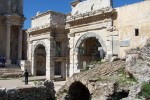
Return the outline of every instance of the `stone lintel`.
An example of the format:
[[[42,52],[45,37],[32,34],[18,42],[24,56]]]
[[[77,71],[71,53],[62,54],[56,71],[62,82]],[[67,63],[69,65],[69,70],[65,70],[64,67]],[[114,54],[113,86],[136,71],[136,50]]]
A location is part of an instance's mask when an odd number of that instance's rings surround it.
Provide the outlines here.
[[[87,18],[97,16],[101,17],[102,16],[110,16],[114,13],[114,9],[110,8],[104,8],[106,9],[101,9],[94,11],[89,12],[82,14],[78,14],[74,16],[70,15],[72,16],[68,16],[66,22],[69,23],[73,22],[77,20],[81,20]]]
[[[39,27],[31,28],[30,28],[26,31],[31,34],[38,31],[49,30],[51,30],[49,31],[56,29],[54,30],[58,29],[56,30],[61,29],[59,30],[65,29],[65,25],[63,28],[63,26],[55,25],[46,24],[44,25]]]
[[[79,19],[72,21],[68,22],[69,25],[68,25],[71,29],[71,27],[75,27],[78,26],[76,27],[80,26],[80,27],[85,25],[86,26],[93,23],[93,22],[96,23],[103,23],[107,22],[112,21],[111,16],[110,14],[107,15],[103,14],[105,15],[101,16],[98,15],[85,18]],[[66,27],[67,29],[67,26]]]

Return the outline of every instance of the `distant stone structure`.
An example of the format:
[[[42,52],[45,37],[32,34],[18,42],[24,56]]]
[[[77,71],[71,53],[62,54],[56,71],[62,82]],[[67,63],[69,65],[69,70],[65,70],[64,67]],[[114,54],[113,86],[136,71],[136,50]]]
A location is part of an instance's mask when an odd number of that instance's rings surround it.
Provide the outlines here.
[[[7,59],[8,64],[10,61],[13,63],[21,60],[21,67],[23,70],[27,69],[34,75],[46,75],[47,80],[55,80],[59,75],[59,78],[64,79],[71,76],[76,73],[79,73],[81,70],[86,68],[88,64],[92,61],[98,61],[104,59],[111,62],[113,58],[125,58],[125,51],[137,47],[141,47],[145,45],[146,41],[150,36],[150,5],[150,1],[147,0],[133,4],[115,8],[112,7],[112,0],[76,0],[71,3],[72,11],[68,14],[64,14],[57,12],[52,11],[48,11],[43,13],[38,12],[36,16],[32,18],[31,28],[28,29],[22,32],[20,26],[22,26],[25,19],[23,15],[22,8],[22,0],[1,0],[0,2],[4,2],[0,7],[1,20],[0,20],[2,28],[0,32],[0,49],[0,55],[5,54]],[[7,7],[7,9],[3,9],[3,5]],[[2,20],[6,18],[8,20]],[[26,34],[21,34],[26,32]],[[10,28],[10,24],[12,25]],[[12,34],[17,33],[19,34]]]
[[[46,75],[47,79],[55,80],[54,79],[54,75],[62,76],[60,77],[64,79],[66,78],[67,59],[68,57],[68,40],[67,36],[68,30],[65,30],[65,20],[66,16],[67,15],[52,11],[50,11],[40,14],[36,14],[38,15],[32,18],[32,23],[31,28],[27,30],[28,34],[29,34],[28,43],[28,60],[30,60],[32,64],[31,71],[32,74],[35,75]]]
[[[25,19],[23,12],[23,0],[1,0],[0,3],[0,56],[5,55],[7,63],[7,65],[16,64],[20,64],[20,62],[23,58],[22,56],[23,51],[22,47],[23,43],[23,39],[24,33],[23,35],[22,29]]]

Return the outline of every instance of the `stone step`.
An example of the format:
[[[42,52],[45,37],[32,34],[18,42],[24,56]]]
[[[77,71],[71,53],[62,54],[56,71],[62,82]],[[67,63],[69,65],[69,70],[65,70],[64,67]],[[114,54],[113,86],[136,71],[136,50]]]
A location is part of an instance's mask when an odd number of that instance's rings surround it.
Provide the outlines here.
[[[14,78],[22,76],[23,72],[21,69],[22,68],[18,68],[20,67],[16,65],[10,65],[12,66],[8,66],[4,68],[0,68],[0,76],[4,78]]]
[[[10,73],[17,72],[22,72],[22,70],[18,68],[13,68],[15,69],[0,69],[0,73],[7,72],[12,72]]]

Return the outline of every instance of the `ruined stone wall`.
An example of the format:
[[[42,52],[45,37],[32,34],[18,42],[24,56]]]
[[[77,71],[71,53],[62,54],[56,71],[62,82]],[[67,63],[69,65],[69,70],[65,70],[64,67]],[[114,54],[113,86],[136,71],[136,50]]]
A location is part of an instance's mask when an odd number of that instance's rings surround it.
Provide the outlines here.
[[[45,81],[43,85],[34,87],[19,87],[11,89],[7,89],[3,88],[0,89],[0,100],[55,100],[55,96],[54,85],[53,83],[49,81]]]
[[[145,44],[147,39],[150,37],[150,33],[149,29],[150,25],[150,1],[145,1],[141,2],[125,6],[117,8],[116,9],[116,19],[114,21],[114,26],[118,32],[120,40],[120,57],[124,57],[125,55],[125,50],[126,50],[137,47],[141,47]],[[139,29],[139,35],[137,36],[135,36],[135,29]]]

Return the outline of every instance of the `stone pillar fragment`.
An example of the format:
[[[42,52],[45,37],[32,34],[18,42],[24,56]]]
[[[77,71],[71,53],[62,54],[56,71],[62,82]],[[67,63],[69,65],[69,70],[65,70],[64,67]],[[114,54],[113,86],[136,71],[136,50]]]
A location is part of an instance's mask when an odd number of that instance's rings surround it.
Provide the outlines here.
[[[61,64],[61,75],[64,80],[66,77],[66,69],[65,62],[64,60]]]
[[[51,80],[51,76],[50,73],[51,75],[50,70],[50,54],[51,53],[47,52],[46,57],[46,78],[47,80]]]
[[[34,76],[36,76],[36,71],[35,62],[34,53],[32,56],[32,63],[31,74]]]
[[[11,24],[7,24],[6,38],[6,56],[5,54],[6,58],[6,62],[8,65],[11,64],[10,55],[10,42],[11,28]]]
[[[23,26],[19,27],[19,31],[18,40],[18,64],[20,64],[20,62],[22,59],[22,27]]]
[[[55,51],[54,44],[54,40],[52,36],[49,40],[49,43],[51,44],[47,44],[47,48],[48,47],[46,51],[46,79],[49,80],[54,80],[54,65],[55,67],[54,60],[54,54],[55,56],[54,51]]]

